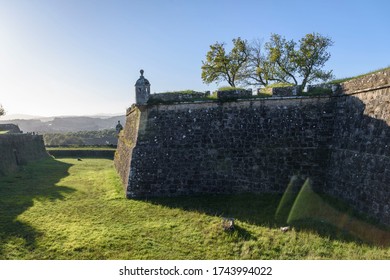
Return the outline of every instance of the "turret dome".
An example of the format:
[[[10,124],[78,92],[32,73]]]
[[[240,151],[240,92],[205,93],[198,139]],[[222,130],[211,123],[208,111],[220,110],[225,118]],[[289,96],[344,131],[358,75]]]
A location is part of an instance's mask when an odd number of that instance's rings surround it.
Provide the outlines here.
[[[136,99],[136,104],[144,105],[147,104],[150,94],[150,82],[143,76],[144,72],[144,70],[140,70],[141,75],[139,79],[137,80],[135,85]]]
[[[136,82],[135,86],[150,86],[150,84],[148,80],[143,76],[144,70],[140,70],[141,75],[139,79]]]

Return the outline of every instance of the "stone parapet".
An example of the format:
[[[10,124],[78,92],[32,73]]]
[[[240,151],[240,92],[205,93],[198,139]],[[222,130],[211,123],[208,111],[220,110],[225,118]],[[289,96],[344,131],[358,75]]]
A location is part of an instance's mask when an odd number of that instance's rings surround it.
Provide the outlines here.
[[[390,68],[385,70],[381,71],[371,74],[358,78],[354,79],[341,83],[342,89],[345,94],[351,94],[364,91],[368,91],[377,89],[381,88],[390,87]]]
[[[335,84],[325,83],[321,83],[323,84],[308,85],[307,88],[307,93],[310,94],[316,94],[316,91],[321,90],[322,92],[320,93],[324,94],[325,92],[331,94],[340,94],[342,93],[342,89],[340,84]]]
[[[278,97],[295,96],[299,94],[300,92],[300,86],[290,86],[288,87],[278,87],[272,88],[272,96]]]
[[[217,98],[222,101],[229,100],[235,100],[241,98],[247,98],[252,96],[252,90],[236,89],[235,90],[231,90],[217,91]]]
[[[151,94],[149,97],[149,104],[171,102],[183,102],[192,101],[198,99],[202,99],[208,97],[210,93],[208,92],[197,92],[185,93],[175,92],[173,93],[161,93]]]

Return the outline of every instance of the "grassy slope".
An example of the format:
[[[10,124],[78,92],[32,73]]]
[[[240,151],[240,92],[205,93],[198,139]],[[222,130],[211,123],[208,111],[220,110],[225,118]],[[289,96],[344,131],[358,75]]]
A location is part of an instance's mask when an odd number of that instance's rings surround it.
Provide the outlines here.
[[[282,234],[273,219],[281,197],[276,195],[230,195],[177,198],[163,198],[146,201],[124,199],[120,181],[112,166],[112,161],[101,159],[86,159],[79,161],[72,159],[57,160],[49,159],[34,165],[27,166],[24,171],[5,177],[0,177],[0,259],[390,259],[390,249],[373,246],[336,235],[329,236],[310,229],[304,230],[292,230]],[[236,217],[237,230],[233,232],[223,232],[220,219],[223,215]]]
[[[355,76],[351,77],[343,78],[334,80],[329,83],[335,84],[340,83],[341,83],[354,79],[366,76],[367,75],[373,74],[380,71],[384,71],[390,69],[390,67],[386,67],[384,68],[378,69],[370,72]]]

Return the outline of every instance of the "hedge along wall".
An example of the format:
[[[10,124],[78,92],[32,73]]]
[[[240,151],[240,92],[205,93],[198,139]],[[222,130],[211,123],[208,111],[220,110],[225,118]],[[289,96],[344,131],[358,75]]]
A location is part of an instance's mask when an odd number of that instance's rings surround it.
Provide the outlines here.
[[[16,170],[19,166],[35,160],[41,159],[48,156],[44,146],[43,137],[40,135],[18,134],[5,134],[0,136],[0,175]]]

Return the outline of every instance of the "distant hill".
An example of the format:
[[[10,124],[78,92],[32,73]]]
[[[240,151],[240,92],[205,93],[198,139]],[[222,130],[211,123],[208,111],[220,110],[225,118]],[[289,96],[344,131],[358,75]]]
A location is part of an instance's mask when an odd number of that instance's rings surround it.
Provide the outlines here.
[[[1,121],[6,121],[20,119],[42,119],[46,117],[44,117],[32,115],[22,114],[13,114],[9,115],[7,114],[1,117]]]
[[[85,116],[54,117],[48,118],[46,117],[34,119],[24,119],[4,120],[0,120],[0,124],[12,123],[18,125],[20,129],[24,132],[49,133],[77,132],[80,131],[97,131],[107,129],[114,129],[119,119],[124,126],[126,116],[122,115],[108,117],[106,116],[87,117]]]

